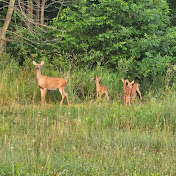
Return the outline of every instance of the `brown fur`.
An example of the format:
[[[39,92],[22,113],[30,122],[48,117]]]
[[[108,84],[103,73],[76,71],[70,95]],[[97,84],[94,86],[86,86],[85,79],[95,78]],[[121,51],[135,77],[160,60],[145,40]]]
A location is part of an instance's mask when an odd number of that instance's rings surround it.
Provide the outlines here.
[[[43,61],[39,64],[37,64],[34,60],[33,63],[36,66],[37,70],[37,74],[38,86],[40,87],[41,93],[41,104],[44,104],[45,100],[45,96],[47,91],[47,89],[52,90],[59,89],[60,93],[61,93],[62,99],[60,103],[60,105],[62,105],[64,97],[66,97],[67,101],[67,104],[69,104],[69,103],[68,99],[67,94],[64,90],[64,89],[66,85],[66,80],[62,78],[54,78],[45,76],[41,74],[40,68],[44,63],[44,61]]]
[[[140,99],[142,98],[140,90],[139,91],[140,84],[136,83],[135,82],[132,86],[131,96],[132,100],[132,104],[134,104],[134,101],[137,94],[136,91],[139,93]]]
[[[109,99],[108,92],[108,88],[105,86],[100,85],[99,82],[101,78],[102,77],[98,78],[96,75],[96,85],[97,95],[97,99],[99,95],[101,98],[101,94],[105,94],[107,98],[108,101]]]
[[[133,85],[134,81],[130,82],[126,79],[125,81],[123,78],[121,79],[123,83],[124,98],[124,103],[127,107],[128,103],[130,106],[130,100],[132,88],[132,83]],[[126,84],[128,81],[128,87]]]

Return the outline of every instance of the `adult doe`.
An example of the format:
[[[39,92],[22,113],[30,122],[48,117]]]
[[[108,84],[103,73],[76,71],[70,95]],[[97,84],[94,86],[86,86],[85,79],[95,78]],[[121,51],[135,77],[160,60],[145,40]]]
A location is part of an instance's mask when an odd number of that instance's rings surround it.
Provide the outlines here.
[[[107,98],[108,101],[109,99],[108,92],[108,88],[99,84],[99,82],[101,78],[100,76],[99,79],[96,75],[96,85],[97,95],[97,99],[99,95],[101,98],[101,94],[105,94]]]
[[[62,97],[60,104],[61,105],[62,105],[64,98],[65,97],[66,97],[68,106],[69,104],[69,103],[68,99],[67,94],[64,90],[64,89],[66,85],[66,80],[62,78],[56,78],[48,77],[44,75],[41,74],[40,68],[44,63],[44,61],[43,61],[39,64],[37,64],[34,60],[33,63],[36,67],[37,71],[37,75],[38,85],[40,89],[41,93],[41,104],[43,105],[45,101],[45,97],[47,90],[52,90],[59,89],[60,92]]]

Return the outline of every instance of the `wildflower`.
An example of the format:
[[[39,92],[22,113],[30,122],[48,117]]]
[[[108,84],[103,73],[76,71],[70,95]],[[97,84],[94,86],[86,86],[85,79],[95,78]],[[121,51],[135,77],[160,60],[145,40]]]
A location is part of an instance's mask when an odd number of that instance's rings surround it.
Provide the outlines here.
[[[36,112],[39,114],[36,116],[40,116],[41,111],[40,113],[40,111]]]

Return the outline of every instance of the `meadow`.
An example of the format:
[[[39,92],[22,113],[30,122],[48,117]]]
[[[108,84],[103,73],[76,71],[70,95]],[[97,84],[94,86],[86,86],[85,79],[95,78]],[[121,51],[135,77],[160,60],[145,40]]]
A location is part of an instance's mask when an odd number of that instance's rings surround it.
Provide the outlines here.
[[[4,176],[9,175],[41,175],[45,176],[64,175],[114,175],[151,176],[176,175],[176,136],[175,132],[176,126],[176,102],[175,83],[172,87],[168,87],[161,91],[154,92],[145,90],[144,86],[141,86],[143,100],[139,103],[138,98],[134,106],[125,107],[123,104],[123,92],[122,83],[117,75],[99,70],[92,72],[76,72],[71,74],[66,91],[69,96],[70,104],[68,107],[65,100],[63,106],[59,106],[60,98],[59,92],[53,91],[48,92],[46,96],[46,104],[40,107],[40,92],[36,80],[36,72],[32,65],[25,68],[20,68],[14,63],[8,66],[1,64],[0,79],[0,175]],[[95,82],[91,82],[88,78],[98,74],[101,75],[103,80],[103,84],[109,86],[110,90],[110,100],[108,103],[104,97],[96,99]],[[44,69],[41,71],[48,75],[52,73],[54,77],[56,75],[49,70]],[[67,77],[67,73],[65,72],[59,74],[63,77]]]

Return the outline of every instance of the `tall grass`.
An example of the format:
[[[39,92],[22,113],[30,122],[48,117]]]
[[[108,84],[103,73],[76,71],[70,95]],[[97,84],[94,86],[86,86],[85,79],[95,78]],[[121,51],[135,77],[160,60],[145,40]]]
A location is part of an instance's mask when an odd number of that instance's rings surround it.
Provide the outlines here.
[[[89,70],[85,71],[86,70],[72,71],[71,73],[58,71],[59,70],[50,71],[50,65],[46,63],[41,69],[42,74],[49,76],[56,77],[65,78],[67,81],[66,92],[68,93],[71,103],[78,103],[89,100],[94,99],[96,95],[96,84],[95,79],[96,75],[98,76],[102,76],[101,84],[105,85],[109,87],[109,92],[111,100],[117,100],[119,97],[119,92],[122,96],[122,88],[120,79],[117,74],[109,72],[106,69],[98,67],[94,71]],[[40,90],[37,85],[36,70],[31,61],[27,63],[25,67],[19,68],[16,63],[10,63],[2,68],[0,74],[0,105],[6,105],[14,103],[15,104],[32,104],[40,102]],[[48,91],[46,97],[46,101],[49,103],[59,103],[61,99],[60,93],[56,90],[57,91]]]
[[[7,65],[1,66],[0,77],[0,163],[0,175],[58,175],[118,175],[151,176],[176,175],[176,142],[175,138],[176,120],[176,97],[175,88],[169,88],[154,95],[151,90],[145,95],[141,103],[128,107],[124,107],[122,103],[123,97],[123,93],[122,84],[117,74],[109,72],[101,68],[86,71],[82,70],[71,72],[69,77],[66,72],[54,72],[50,75],[47,66],[42,69],[42,73],[51,76],[67,78],[68,84],[66,91],[69,95],[71,105],[58,106],[61,98],[58,92],[47,92],[47,102],[45,106],[40,106],[40,92],[36,80],[36,71],[31,62],[25,68],[19,68],[14,62]],[[101,84],[108,86],[110,90],[109,94],[111,99],[108,103],[104,98],[100,99],[96,99],[95,81],[89,79],[96,76],[102,76]]]

